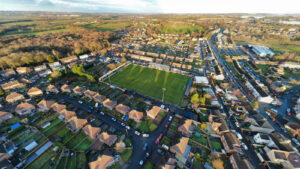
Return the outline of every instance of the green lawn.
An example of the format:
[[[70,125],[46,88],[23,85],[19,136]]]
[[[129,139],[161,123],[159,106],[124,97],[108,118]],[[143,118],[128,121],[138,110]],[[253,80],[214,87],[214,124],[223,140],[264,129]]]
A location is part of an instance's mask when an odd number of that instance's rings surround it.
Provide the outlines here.
[[[65,124],[65,123],[58,118],[54,120],[53,120],[50,125],[46,128],[42,129],[41,132],[48,136],[57,130]]]
[[[163,92],[162,88],[166,89],[164,96],[164,100],[171,103],[176,104],[180,104],[190,78],[187,76],[170,72],[162,71],[154,69],[143,67],[136,65],[130,65],[125,68],[111,77],[110,80],[112,83],[122,87],[137,91],[137,92],[151,96],[162,100]],[[109,82],[109,79],[106,80]]]
[[[269,69],[269,65],[265,65],[257,64],[255,65],[260,69],[262,69],[260,70],[264,73],[268,73],[269,72],[268,67]]]
[[[120,154],[122,155],[120,155],[123,161],[126,162],[130,159],[132,152],[132,148],[128,149],[125,150],[125,151]]]
[[[149,161],[147,161],[143,168],[144,169],[154,169],[155,168],[153,163],[152,163]]]
[[[85,151],[87,149],[91,146],[92,142],[86,137],[85,139],[80,142],[81,143],[77,145],[74,149],[81,151]]]
[[[214,141],[212,141],[211,144],[213,148],[217,150],[221,150],[221,147],[222,149],[221,143]]]
[[[144,133],[153,132],[155,129],[156,131],[157,125],[153,123],[152,124],[152,120],[146,120],[142,121],[139,127],[139,130]]]
[[[125,27],[129,25],[128,23],[124,22],[115,22],[117,23],[112,23],[96,24],[90,24],[84,25],[84,28],[88,29],[92,29],[100,31],[111,31],[118,30]]]
[[[84,152],[81,152],[76,154],[76,159],[77,157],[76,162],[77,162],[76,167],[79,169],[85,168],[87,164],[87,160],[86,156]]]
[[[198,137],[195,135],[193,135],[192,137],[192,141],[193,140],[201,144],[206,146],[207,145],[207,141],[205,137],[202,136]]]
[[[69,157],[68,162],[66,166],[66,169],[75,169],[76,165],[76,159],[75,155],[71,157]]]
[[[53,148],[52,147],[50,148],[43,154],[26,168],[29,169],[34,169],[38,168],[52,157],[54,154],[53,150],[52,150]]]
[[[71,149],[75,149],[75,148],[80,146],[85,140],[87,136],[82,132],[80,132],[80,133],[71,139],[66,145],[67,147]],[[79,147],[82,148],[84,147]]]

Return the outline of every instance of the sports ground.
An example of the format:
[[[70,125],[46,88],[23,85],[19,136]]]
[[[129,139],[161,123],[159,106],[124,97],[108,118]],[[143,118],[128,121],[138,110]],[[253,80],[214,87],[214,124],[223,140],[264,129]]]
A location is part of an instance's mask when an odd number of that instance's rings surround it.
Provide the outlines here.
[[[136,92],[157,98],[162,100],[163,92],[163,88],[165,88],[164,97],[164,101],[175,104],[179,105],[181,102],[187,86],[189,81],[190,77],[183,75],[159,70],[140,66],[131,64],[126,67],[111,77],[110,78],[111,83],[121,87],[136,91]],[[107,79],[108,83],[110,81]]]

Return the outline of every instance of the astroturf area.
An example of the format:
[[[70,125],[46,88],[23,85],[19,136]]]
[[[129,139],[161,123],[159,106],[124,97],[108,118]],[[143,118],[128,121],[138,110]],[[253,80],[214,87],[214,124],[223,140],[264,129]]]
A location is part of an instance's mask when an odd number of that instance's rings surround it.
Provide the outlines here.
[[[170,103],[176,104],[180,104],[186,89],[187,85],[189,81],[190,77],[183,75],[170,72],[162,71],[156,69],[148,68],[132,64],[131,64],[120,71],[111,77],[110,78],[110,82],[118,86],[132,90],[134,90],[139,93],[154,97],[162,100],[163,92],[162,87],[166,89],[164,93],[164,100]],[[105,81],[109,82],[109,78]]]

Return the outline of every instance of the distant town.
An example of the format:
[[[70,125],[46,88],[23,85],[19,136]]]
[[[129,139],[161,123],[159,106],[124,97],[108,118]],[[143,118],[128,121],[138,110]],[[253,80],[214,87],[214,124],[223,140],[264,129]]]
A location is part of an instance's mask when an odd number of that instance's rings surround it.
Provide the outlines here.
[[[177,168],[212,169],[300,169],[300,52],[299,47],[300,25],[279,22],[282,18],[271,17],[202,15],[178,16],[152,15],[69,15],[60,16],[53,13],[25,13],[22,18],[14,13],[4,13],[8,19],[0,18],[0,97],[0,168],[51,169],[81,169],[85,168],[96,169],[173,169]],[[282,44],[277,39],[282,38]]]

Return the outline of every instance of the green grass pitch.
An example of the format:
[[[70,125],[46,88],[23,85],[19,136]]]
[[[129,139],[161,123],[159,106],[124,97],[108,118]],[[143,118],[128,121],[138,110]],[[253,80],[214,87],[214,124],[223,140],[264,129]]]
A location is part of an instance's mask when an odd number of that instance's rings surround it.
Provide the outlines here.
[[[177,104],[179,105],[181,102],[190,78],[190,77],[183,75],[170,72],[162,71],[154,69],[131,64],[126,67],[111,77],[110,78],[111,83],[121,87],[128,88],[126,89],[134,90],[139,93],[154,97],[160,99],[162,99],[163,92],[162,88],[166,88],[164,98],[164,100],[170,103]],[[109,82],[109,78],[105,81]]]

